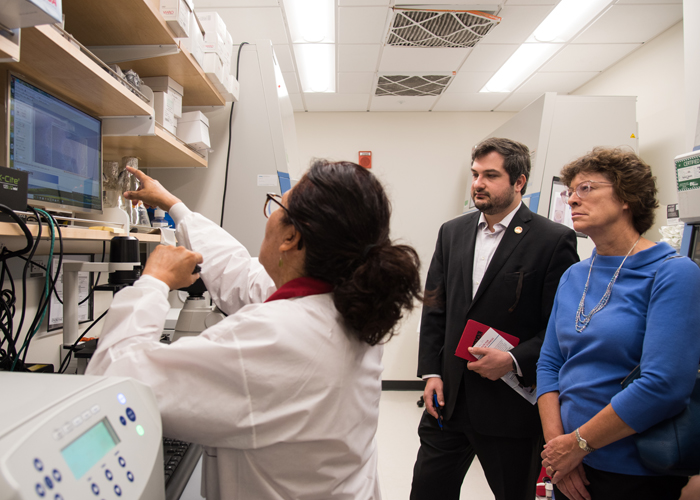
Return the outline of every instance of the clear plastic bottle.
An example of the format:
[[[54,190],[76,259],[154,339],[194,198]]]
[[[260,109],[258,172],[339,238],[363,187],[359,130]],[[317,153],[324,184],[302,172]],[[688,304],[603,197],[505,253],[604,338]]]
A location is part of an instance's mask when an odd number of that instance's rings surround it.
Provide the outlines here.
[[[148,217],[147,211],[142,201],[139,201],[136,208],[137,214],[137,224],[144,226],[152,226]]]
[[[153,228],[165,227],[170,226],[165,218],[165,213],[162,209],[156,208],[154,211],[154,216],[151,224]]]

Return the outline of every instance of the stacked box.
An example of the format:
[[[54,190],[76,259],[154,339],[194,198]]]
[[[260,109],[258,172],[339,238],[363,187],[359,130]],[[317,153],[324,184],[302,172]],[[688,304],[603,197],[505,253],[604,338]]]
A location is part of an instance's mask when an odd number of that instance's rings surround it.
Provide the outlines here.
[[[187,144],[191,146],[196,150],[202,150],[210,148],[209,126],[209,122],[206,116],[200,110],[191,112],[183,113],[182,117],[178,122],[177,137]]]
[[[164,92],[154,92],[154,100],[153,100],[156,122],[162,126],[166,130],[176,135],[177,125],[177,119],[175,116],[175,100],[172,94]]]
[[[164,92],[170,94],[174,101],[173,110],[174,108],[174,115],[177,119],[182,116],[182,101],[184,93],[184,88],[174,80],[167,76],[158,76],[156,77],[146,77],[142,78],[143,83],[153,90],[155,92]]]
[[[174,33],[176,37],[189,37],[190,17],[194,9],[192,0],[160,0],[160,8],[161,14],[166,23]]]

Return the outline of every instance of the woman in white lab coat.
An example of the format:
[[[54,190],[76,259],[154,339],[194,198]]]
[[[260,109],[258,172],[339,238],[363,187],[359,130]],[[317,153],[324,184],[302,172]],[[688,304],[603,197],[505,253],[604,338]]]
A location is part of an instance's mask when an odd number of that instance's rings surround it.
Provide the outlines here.
[[[169,211],[176,223],[178,241],[188,249],[158,246],[150,257],[139,280],[116,295],[87,373],[135,377],[152,387],[159,403],[165,435],[208,446],[205,479],[208,499],[380,499],[377,471],[376,433],[381,385],[381,343],[389,339],[404,309],[410,309],[420,297],[419,258],[411,247],[392,243],[389,238],[390,205],[380,182],[367,170],[353,163],[317,161],[292,190],[281,197],[269,194],[264,205],[268,220],[258,260],[251,257],[242,245],[217,225],[193,212],[158,183],[141,172],[129,169],[141,182],[142,188],[125,196]],[[169,306],[167,291],[187,286],[198,277],[191,272],[201,262],[201,277],[214,301],[229,317],[195,337],[185,337],[169,345],[158,342]]]

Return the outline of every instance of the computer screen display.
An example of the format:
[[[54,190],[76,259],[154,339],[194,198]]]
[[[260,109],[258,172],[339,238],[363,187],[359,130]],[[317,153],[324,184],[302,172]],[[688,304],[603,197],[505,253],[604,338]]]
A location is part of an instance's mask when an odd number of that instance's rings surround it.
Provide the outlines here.
[[[102,212],[102,156],[101,121],[85,113],[10,73],[9,90],[9,167],[28,172],[28,204],[35,206],[73,212]]]

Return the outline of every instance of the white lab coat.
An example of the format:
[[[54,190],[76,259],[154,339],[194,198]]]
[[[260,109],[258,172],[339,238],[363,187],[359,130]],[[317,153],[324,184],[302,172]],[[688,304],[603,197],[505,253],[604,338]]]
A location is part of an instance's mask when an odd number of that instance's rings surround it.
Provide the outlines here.
[[[169,306],[167,285],[147,275],[117,294],[105,322],[99,344],[86,373],[131,376],[153,387],[162,415],[164,435],[207,446],[207,456],[217,457],[205,463],[205,485],[208,499],[379,499],[376,435],[381,384],[381,346],[370,346],[350,336],[342,324],[330,293],[262,303],[274,290],[273,282],[256,259],[252,259],[242,245],[216,225],[178,203],[170,212],[178,223],[178,241],[203,254],[202,276],[216,304],[230,316],[195,337],[184,337],[168,346],[158,342]]]

